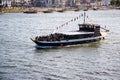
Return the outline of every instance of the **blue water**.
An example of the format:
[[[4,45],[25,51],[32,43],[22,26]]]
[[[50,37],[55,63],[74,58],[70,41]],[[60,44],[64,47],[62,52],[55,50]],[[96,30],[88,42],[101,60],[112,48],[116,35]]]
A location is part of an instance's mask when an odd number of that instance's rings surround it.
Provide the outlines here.
[[[84,44],[76,46],[60,48],[56,49],[48,49],[38,50],[34,48],[35,44],[29,39],[38,35],[44,35],[52,33],[56,27],[78,16],[84,12],[81,11],[77,12],[71,11],[67,11],[63,13],[54,12],[52,13],[45,13],[30,14],[16,13],[9,13],[1,14],[0,17],[0,80],[119,80],[120,78],[120,34],[120,10],[102,10],[94,11],[91,10],[87,11],[89,18],[87,22],[99,24],[103,26],[103,27],[106,26],[110,31],[107,35],[105,39],[99,42]],[[63,27],[57,31],[64,31],[74,30],[78,29],[77,23],[82,23],[82,16],[78,21],[69,23],[67,26]]]

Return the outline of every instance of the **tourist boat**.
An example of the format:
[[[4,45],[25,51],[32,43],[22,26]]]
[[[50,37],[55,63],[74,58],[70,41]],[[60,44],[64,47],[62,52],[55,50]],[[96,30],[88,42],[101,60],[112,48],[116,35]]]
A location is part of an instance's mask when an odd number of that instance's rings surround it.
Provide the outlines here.
[[[36,48],[55,48],[63,46],[75,45],[85,43],[98,41],[102,39],[104,39],[106,32],[110,31],[104,28],[101,28],[105,30],[101,31],[100,32],[100,27],[101,29],[100,25],[96,24],[91,24],[85,23],[85,17],[84,19],[84,23],[82,24],[78,24],[79,28],[78,30],[66,32],[55,32],[49,35],[45,36],[38,36],[34,38],[31,38],[32,41],[37,44]]]

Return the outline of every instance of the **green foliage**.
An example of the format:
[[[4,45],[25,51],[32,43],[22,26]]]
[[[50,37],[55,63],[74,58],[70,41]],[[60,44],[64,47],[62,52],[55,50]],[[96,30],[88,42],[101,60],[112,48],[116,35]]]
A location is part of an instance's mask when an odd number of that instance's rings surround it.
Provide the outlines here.
[[[2,2],[2,0],[0,0],[0,5]]]
[[[111,0],[110,4],[114,6],[120,6],[120,0]]]

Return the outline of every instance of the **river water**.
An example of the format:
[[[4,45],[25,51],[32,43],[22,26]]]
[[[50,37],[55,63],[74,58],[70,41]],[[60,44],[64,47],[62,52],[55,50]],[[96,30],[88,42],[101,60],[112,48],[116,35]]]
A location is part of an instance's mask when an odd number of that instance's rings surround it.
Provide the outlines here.
[[[79,46],[66,47],[55,49],[46,49],[38,50],[34,48],[35,44],[29,39],[32,37],[39,35],[43,35],[47,34],[52,33],[55,28],[60,25],[78,16],[84,12],[81,11],[77,12],[71,11],[67,11],[63,13],[54,12],[52,13],[41,13],[33,14],[13,13],[9,13],[1,14],[0,17],[0,80],[119,80],[120,78],[120,10],[103,10],[93,11],[91,10],[86,12],[89,16],[89,20],[88,20],[91,24],[91,22],[102,25],[103,27],[106,26],[110,31],[107,35],[105,39],[98,42],[91,43],[79,45]],[[62,27],[59,31],[67,30],[66,31],[72,30],[76,30],[78,28],[77,24],[83,21],[81,17],[78,21],[69,23],[66,27]]]

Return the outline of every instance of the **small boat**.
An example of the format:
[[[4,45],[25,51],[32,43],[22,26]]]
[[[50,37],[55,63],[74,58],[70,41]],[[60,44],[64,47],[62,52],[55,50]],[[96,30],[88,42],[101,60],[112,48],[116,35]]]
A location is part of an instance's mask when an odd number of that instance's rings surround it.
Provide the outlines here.
[[[98,7],[94,6],[96,7],[91,8],[94,10],[98,10]]]
[[[117,7],[115,8],[120,10],[120,7]]]
[[[54,11],[50,9],[47,10],[43,11],[43,13],[52,13]]]
[[[64,12],[66,10],[64,9],[59,9],[61,10],[57,10],[57,12]]]
[[[88,8],[84,8],[86,9],[83,9],[83,11],[88,11]]]
[[[0,9],[0,14],[1,14],[5,13],[1,10],[3,9]]]
[[[0,2],[0,14],[4,13],[3,12],[2,10],[3,6]]]
[[[5,12],[0,12],[0,16],[1,15]]]
[[[29,9],[23,12],[24,13],[29,13],[27,14],[33,13],[37,13],[37,10],[31,9]]]
[[[78,8],[73,11],[79,11],[81,9]]]
[[[84,23],[82,24],[78,24],[79,28],[78,26],[78,30],[66,32],[57,32],[44,36],[36,36],[35,38],[31,38],[32,41],[37,44],[36,48],[38,49],[51,48],[56,48],[65,46],[74,45],[85,43],[98,41],[102,39],[104,39],[106,32],[110,31],[108,30],[103,28],[101,28],[105,30],[101,31],[100,32],[100,27],[101,29],[100,25],[96,24],[91,24],[85,23],[85,19],[84,18]],[[85,17],[85,12],[84,15]]]

